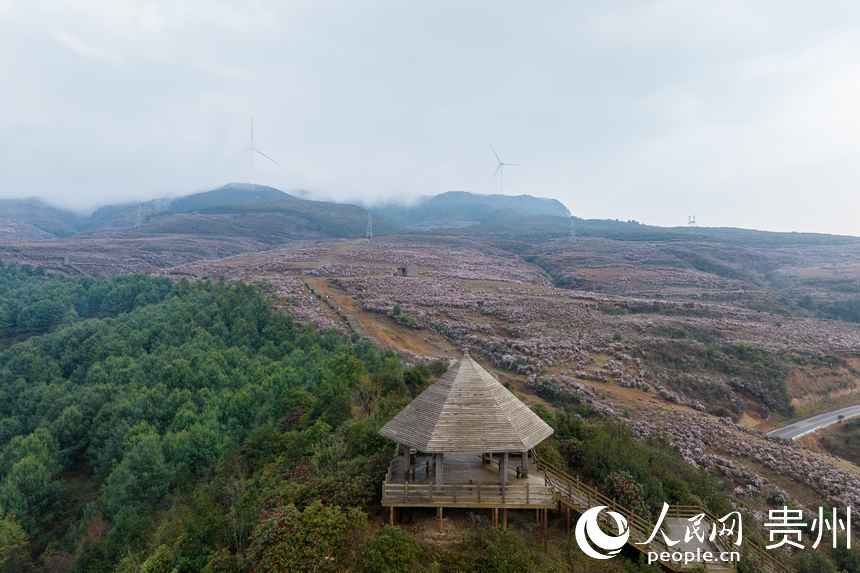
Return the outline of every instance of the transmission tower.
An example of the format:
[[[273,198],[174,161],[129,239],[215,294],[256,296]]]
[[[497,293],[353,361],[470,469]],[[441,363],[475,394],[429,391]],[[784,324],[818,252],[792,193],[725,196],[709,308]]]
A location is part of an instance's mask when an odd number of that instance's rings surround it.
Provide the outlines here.
[[[373,226],[372,215],[370,211],[368,211],[368,217],[366,231],[366,237],[368,240],[372,240],[373,236]]]

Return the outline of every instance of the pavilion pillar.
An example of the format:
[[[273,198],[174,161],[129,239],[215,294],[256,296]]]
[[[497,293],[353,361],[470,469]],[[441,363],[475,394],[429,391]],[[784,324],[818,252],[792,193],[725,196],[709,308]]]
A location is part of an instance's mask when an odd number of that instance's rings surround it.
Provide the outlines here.
[[[443,482],[443,453],[434,454],[435,466],[435,478],[434,483],[437,485],[441,485]]]
[[[501,468],[501,480],[502,486],[507,486],[507,480],[508,466],[509,456],[508,452],[504,452],[502,459]]]
[[[523,451],[521,455],[522,477],[528,477],[528,451]]]

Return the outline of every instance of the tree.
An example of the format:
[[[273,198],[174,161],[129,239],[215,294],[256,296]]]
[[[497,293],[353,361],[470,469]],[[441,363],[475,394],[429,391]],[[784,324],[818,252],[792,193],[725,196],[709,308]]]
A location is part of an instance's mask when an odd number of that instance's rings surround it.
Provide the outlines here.
[[[5,512],[22,516],[22,522],[30,533],[38,532],[40,524],[49,522],[51,517],[50,512],[59,491],[59,486],[49,465],[31,454],[14,463],[0,486],[0,507]]]
[[[362,549],[358,570],[367,573],[407,573],[421,570],[420,561],[424,551],[413,538],[396,527],[386,526],[368,541]]]
[[[2,334],[4,330],[9,329],[14,325],[14,321],[12,312],[10,308],[6,305],[0,304],[0,334]]]
[[[165,438],[171,462],[175,465],[177,474],[186,477],[200,473],[211,466],[222,453],[224,444],[215,420],[209,419],[194,423],[189,428],[176,432],[169,433]]]
[[[147,424],[141,423],[130,430],[131,437],[127,441],[127,451],[120,462],[108,476],[104,488],[103,501],[109,514],[115,515],[123,509],[127,509],[137,505],[149,505],[160,500],[169,489],[171,474],[165,461],[160,436]]]
[[[512,531],[493,530],[478,531],[471,542],[475,547],[474,553],[475,557],[472,569],[484,573],[518,573],[524,571],[532,571],[536,569],[536,562],[528,546],[522,538]]]
[[[29,541],[24,529],[19,525],[13,514],[5,514],[0,521],[0,571],[16,571],[27,558]]]
[[[356,548],[355,537],[365,527],[366,515],[357,509],[341,510],[338,506],[327,507],[317,500],[301,511],[291,504],[274,510],[262,518],[252,536],[251,555],[257,571],[261,573],[336,571],[345,568]]]

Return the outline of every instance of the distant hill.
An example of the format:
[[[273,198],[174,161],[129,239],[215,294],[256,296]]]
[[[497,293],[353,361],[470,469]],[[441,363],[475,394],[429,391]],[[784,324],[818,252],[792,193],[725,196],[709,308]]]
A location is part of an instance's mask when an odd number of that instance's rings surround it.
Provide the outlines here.
[[[522,221],[523,218],[554,219],[566,219],[570,217],[570,212],[562,203],[554,199],[543,198],[526,195],[513,196],[497,195],[485,195],[460,191],[453,191],[421,199],[417,204],[409,206],[397,205],[387,205],[373,209],[374,213],[411,230],[450,229],[460,229],[492,223]]]
[[[242,183],[232,183],[215,189],[175,199],[166,207],[151,209],[140,226],[133,231],[137,234],[185,234],[218,237],[238,237],[249,238],[269,244],[277,244],[288,240],[351,237],[364,235],[367,222],[367,210],[355,205],[309,200],[296,197],[272,187]]]
[[[35,239],[65,237],[75,234],[79,229],[83,221],[83,217],[71,211],[52,206],[38,199],[0,199],[0,240],[7,239],[22,239],[26,240]]]
[[[147,236],[184,235],[213,239],[239,238],[271,246],[291,240],[362,237],[366,231],[368,210],[356,205],[312,200],[268,186],[245,183],[231,183],[214,189],[173,199],[168,198],[103,206],[87,216],[50,205],[38,199],[0,199],[0,241],[114,236],[136,239]],[[485,195],[460,191],[453,191],[423,198],[413,205],[390,204],[372,208],[374,234],[439,233],[510,240],[540,240],[570,236],[573,231],[576,236],[635,242],[728,243],[743,245],[771,246],[855,244],[860,238],[806,233],[779,233],[729,228],[679,227],[672,228],[652,226],[630,221],[581,219],[573,216],[564,204],[553,199],[530,196]]]
[[[602,238],[626,241],[644,241],[721,242],[748,245],[783,247],[794,245],[813,245],[856,244],[860,241],[860,237],[811,233],[763,231],[728,227],[699,227],[695,226],[677,227],[662,227],[643,224],[633,221],[584,219],[574,218],[572,225],[577,236]]]
[[[101,207],[92,213],[83,224],[83,229],[89,231],[119,230],[132,228],[140,224],[153,215],[168,210],[173,200],[165,198],[148,201],[109,205]]]
[[[174,212],[184,212],[210,210],[214,209],[241,208],[253,210],[257,208],[294,201],[301,201],[278,189],[267,186],[244,183],[230,183],[218,188],[174,199],[170,205],[170,210]]]
[[[185,235],[219,238],[237,237],[269,244],[278,244],[288,240],[359,237],[365,234],[368,216],[367,210],[356,205],[310,200],[294,196],[273,187],[243,183],[231,183],[218,188],[174,199],[163,199],[102,206],[86,217],[55,207],[36,199],[0,200],[0,240],[29,240],[63,238],[73,236],[89,237],[110,236],[137,238],[149,235]],[[374,228],[379,233],[391,232],[397,229],[381,220],[374,221]]]

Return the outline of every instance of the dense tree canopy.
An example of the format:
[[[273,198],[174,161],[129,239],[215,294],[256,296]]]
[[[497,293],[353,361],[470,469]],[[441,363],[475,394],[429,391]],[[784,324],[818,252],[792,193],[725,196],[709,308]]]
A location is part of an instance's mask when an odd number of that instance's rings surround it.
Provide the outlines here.
[[[114,315],[132,310],[137,307],[163,300],[173,289],[169,280],[135,276],[120,278],[109,281],[90,279],[71,279],[63,277],[53,277],[40,270],[0,264],[0,339],[16,331],[41,331],[82,318]]]
[[[260,293],[251,287],[219,284],[178,284],[141,277],[96,281],[55,278],[33,271],[3,266],[0,270],[0,300],[7,319],[6,329],[26,327],[53,331],[15,344],[0,353],[0,508],[29,538],[35,549],[63,550],[91,571],[118,561],[121,548],[143,547],[148,531],[147,515],[169,507],[174,500],[227,467],[227,456],[239,463],[228,470],[253,473],[259,464],[271,463],[258,479],[279,483],[277,472],[285,468],[301,476],[320,476],[310,487],[299,478],[280,485],[279,499],[301,513],[314,499],[354,507],[369,503],[376,494],[375,480],[383,470],[388,445],[375,434],[379,424],[367,416],[352,419],[354,396],[363,392],[367,414],[378,409],[384,389],[394,409],[408,397],[401,362],[366,343],[297,326],[286,315],[274,312]],[[237,543],[248,544],[255,527],[242,521]],[[73,536],[74,530],[97,531],[97,535]],[[58,524],[68,533],[57,545]],[[410,373],[410,380],[424,377],[420,369]],[[263,506],[255,506],[252,523]],[[34,320],[34,308],[44,319]]]

